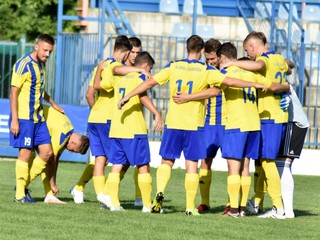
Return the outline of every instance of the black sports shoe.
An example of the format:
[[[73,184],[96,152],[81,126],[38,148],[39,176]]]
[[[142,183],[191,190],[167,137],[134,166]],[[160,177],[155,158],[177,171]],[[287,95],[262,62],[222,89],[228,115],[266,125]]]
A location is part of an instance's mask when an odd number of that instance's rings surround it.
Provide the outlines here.
[[[151,209],[151,213],[161,213],[162,208],[162,204],[164,197],[162,192],[158,192],[160,193],[157,193],[152,205]]]

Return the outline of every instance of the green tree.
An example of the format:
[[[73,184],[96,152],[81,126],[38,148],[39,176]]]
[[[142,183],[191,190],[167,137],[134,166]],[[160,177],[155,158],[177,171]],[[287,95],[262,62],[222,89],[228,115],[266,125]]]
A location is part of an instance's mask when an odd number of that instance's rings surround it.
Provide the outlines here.
[[[57,26],[57,22],[58,0],[1,0],[0,7],[0,40],[5,40],[18,41],[25,34],[27,41],[34,41],[37,36],[41,33],[45,33],[53,35],[56,35]],[[64,0],[64,14],[72,15],[76,15],[76,11],[73,9],[77,6],[77,1],[71,0]],[[64,30],[76,32],[80,29],[74,25],[74,22],[69,21],[65,21],[63,26]]]

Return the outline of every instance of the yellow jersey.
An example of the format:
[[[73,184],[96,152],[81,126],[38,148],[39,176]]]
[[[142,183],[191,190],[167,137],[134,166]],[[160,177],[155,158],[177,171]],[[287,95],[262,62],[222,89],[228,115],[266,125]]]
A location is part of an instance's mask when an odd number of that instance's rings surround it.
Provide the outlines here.
[[[47,105],[43,105],[44,113],[44,117],[45,117],[50,136],[51,136],[51,143],[54,155],[56,155],[60,152],[61,153],[64,149],[69,139],[70,135],[74,132],[74,128],[71,122],[68,117],[64,114],[61,113],[52,107],[51,107]]]
[[[169,63],[158,73],[153,77],[161,86],[169,81],[170,97],[168,109],[165,122],[168,129],[188,130],[196,130],[200,127],[204,127],[205,111],[205,100],[192,101],[182,104],[177,104],[173,101],[172,96],[176,95],[177,92],[182,92],[190,94],[201,92],[211,85],[219,87],[225,77],[224,75],[215,68],[197,60],[182,59],[184,60],[172,61]]]
[[[114,89],[114,98],[113,115],[111,123],[110,132],[109,136],[112,138],[121,138],[132,139],[138,135],[146,135],[147,133],[146,125],[145,120],[143,114],[143,107],[140,101],[139,94],[133,97],[123,106],[121,110],[118,109],[118,103],[123,97],[129,93],[146,80],[146,75],[136,72],[131,73],[126,75],[118,78],[115,82]]]
[[[256,90],[254,87],[244,88],[238,88],[223,86],[222,89],[225,95],[226,100],[227,116],[225,130],[236,129],[240,129],[241,132],[254,131],[260,131],[260,121],[257,104],[257,99]],[[226,76],[243,80],[249,82],[254,82],[263,84],[267,84],[264,77],[260,74],[245,70],[234,66],[230,66],[225,70],[221,70]]]
[[[37,62],[29,54],[21,58],[17,61],[13,67],[12,77],[11,82],[11,86],[14,86],[20,88],[20,92],[18,96],[18,119],[30,120],[35,123],[44,121],[43,114],[42,104],[44,100],[44,95],[46,80],[46,76],[45,67],[43,63]]]
[[[107,123],[107,121],[112,119],[112,108],[114,99],[114,95],[113,88],[109,88],[111,89],[107,91],[101,90],[99,93],[98,97],[95,102],[95,103],[90,112],[88,120],[89,123]],[[101,86],[105,89],[109,89],[108,83],[109,84],[113,79],[113,68],[117,66],[123,66],[123,63],[114,58],[107,58],[105,61],[105,66],[101,73],[101,83],[100,81]],[[90,85],[93,86],[95,74],[97,70],[96,66]]]
[[[288,122],[288,111],[283,111],[280,107],[280,102],[281,98],[280,94],[268,92],[258,91],[258,107],[261,120],[272,120],[276,123],[284,123]],[[278,83],[285,84],[286,80],[285,76],[288,70],[288,66],[283,56],[272,51],[264,53],[256,58],[256,61],[260,60],[264,61],[266,67],[263,73],[264,77],[269,81]]]

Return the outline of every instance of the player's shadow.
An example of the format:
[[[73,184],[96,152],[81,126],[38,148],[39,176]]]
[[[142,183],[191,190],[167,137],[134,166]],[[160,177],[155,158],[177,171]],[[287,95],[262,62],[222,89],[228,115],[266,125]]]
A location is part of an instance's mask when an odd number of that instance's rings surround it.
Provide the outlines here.
[[[318,214],[315,214],[305,210],[298,209],[294,209],[295,217],[298,218],[296,217],[311,216],[318,216]]]
[[[210,214],[208,213],[213,214],[222,214],[226,207],[225,205],[221,205],[219,206],[211,207],[209,211],[205,211],[201,213],[203,214]]]
[[[142,206],[134,206],[134,201],[132,200],[121,200],[121,205],[124,209],[129,210],[127,209],[136,210],[141,210],[142,208]],[[166,200],[166,198],[163,202],[163,210],[165,214],[169,214],[171,213],[178,212],[178,210],[173,206],[169,206],[171,205],[167,204],[171,202],[171,200]]]

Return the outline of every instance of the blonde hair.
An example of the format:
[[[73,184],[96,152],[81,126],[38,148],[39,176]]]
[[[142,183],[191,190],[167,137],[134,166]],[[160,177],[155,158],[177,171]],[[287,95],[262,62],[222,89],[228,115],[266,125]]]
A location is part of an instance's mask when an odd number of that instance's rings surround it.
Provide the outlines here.
[[[265,45],[267,44],[267,40],[265,34],[262,32],[258,32],[252,31],[254,32],[250,32],[244,40],[243,43],[244,46],[249,40],[253,39],[258,40],[261,44]]]

